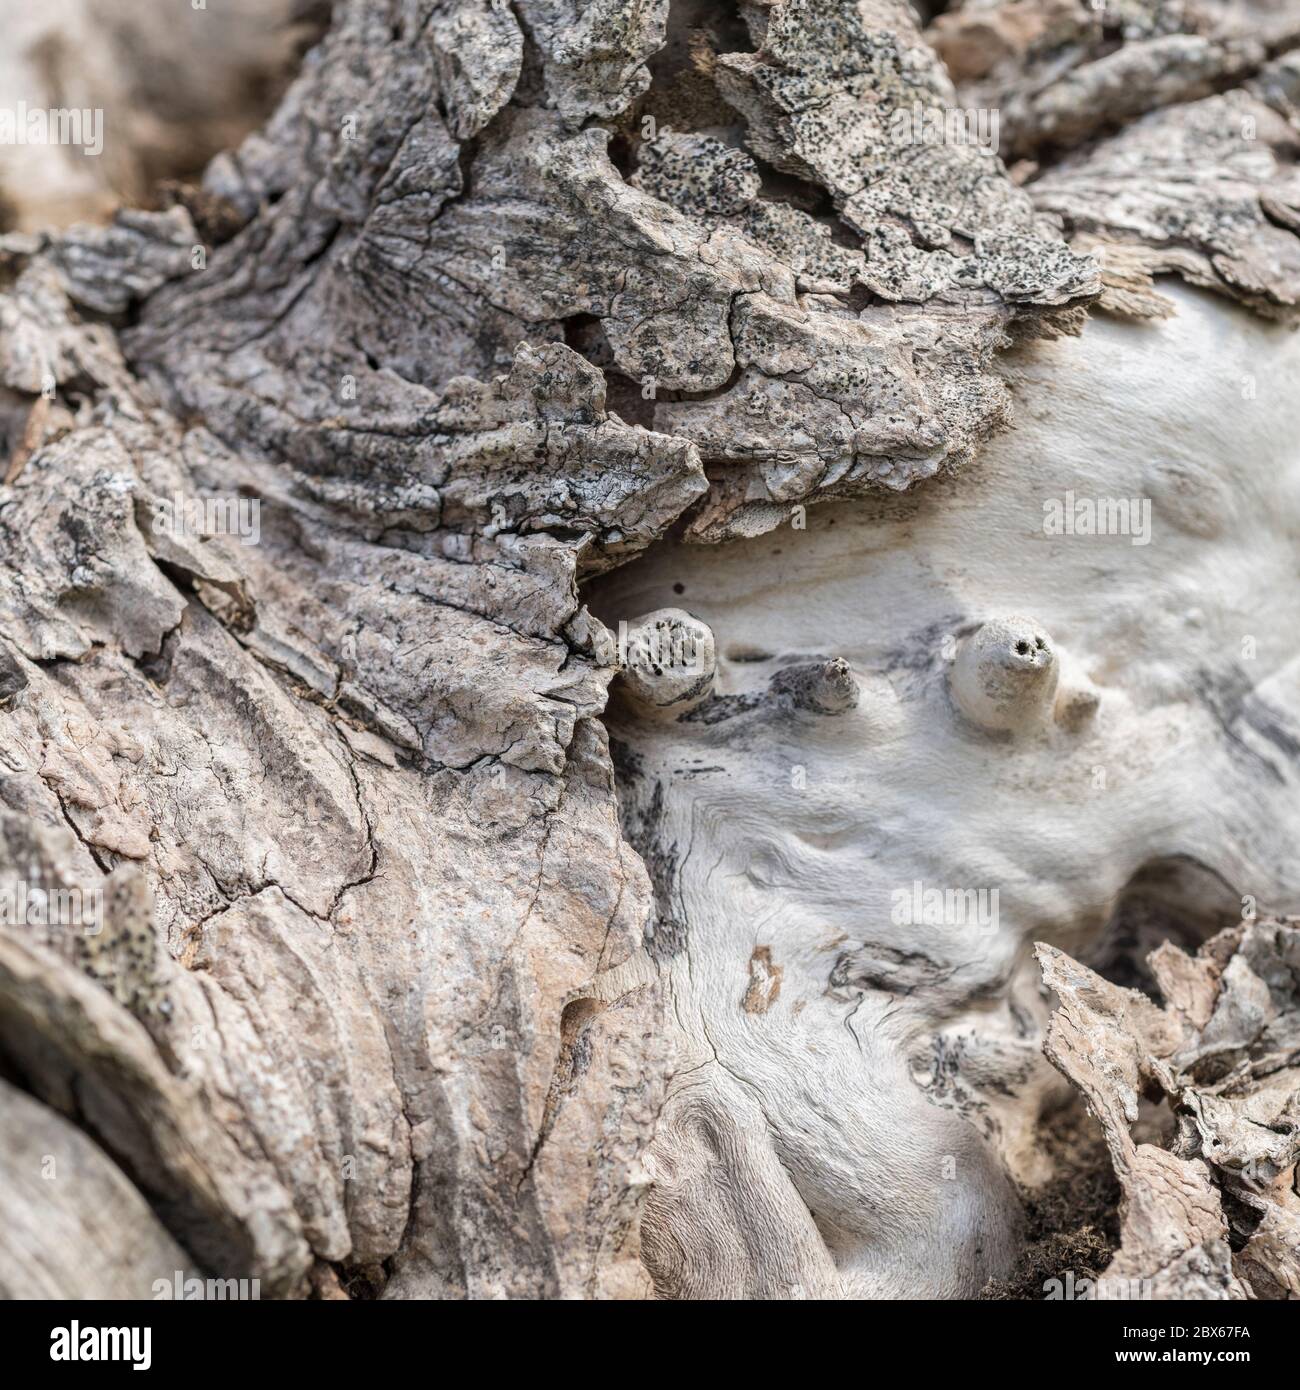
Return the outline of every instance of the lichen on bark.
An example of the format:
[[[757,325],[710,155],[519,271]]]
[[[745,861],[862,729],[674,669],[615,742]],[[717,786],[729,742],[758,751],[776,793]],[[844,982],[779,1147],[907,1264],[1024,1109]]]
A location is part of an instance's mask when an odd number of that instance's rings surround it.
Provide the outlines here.
[[[273,115],[161,208],[124,207],[106,224],[0,234],[0,431],[8,451],[0,507],[0,888],[104,891],[103,931],[91,936],[0,926],[0,1109],[87,1168],[83,1186],[47,1189],[63,1230],[103,1255],[90,1267],[56,1249],[40,1265],[42,1294],[137,1290],[178,1270],[257,1279],[271,1296],[638,1297],[676,1293],[782,1295],[791,1281],[837,1293],[835,1264],[797,1201],[782,1212],[799,1239],[752,1272],[686,1269],[664,1222],[640,1225],[651,1147],[680,1058],[663,960],[679,928],[623,828],[603,712],[621,655],[579,586],[675,534],[700,545],[764,535],[810,505],[901,494],[966,468],[1011,412],[995,359],[1011,343],[1078,332],[1089,305],[1150,313],[1149,276],[1170,271],[1280,318],[1297,304],[1296,71],[1289,39],[1161,27],[1139,4],[1117,55],[1090,23],[1063,26],[1073,76],[1038,80],[1062,52],[1053,36],[971,74],[941,60],[972,13],[953,11],[930,34],[899,0],[753,0],[736,8],[651,0],[343,0]],[[1292,1213],[1225,1174],[1259,1081],[1255,1036],[1242,1041],[1247,1097],[1208,1090],[1154,1046],[1141,1061],[1188,1119],[1178,1154],[1137,1158],[1107,1130],[1132,1215],[1123,1257],[1147,1270],[1147,1190],[1177,1170],[1205,1221],[1160,1238],[1197,1258],[1196,1289],[1295,1288]],[[1000,83],[1029,176],[980,143],[918,144],[909,123],[943,116],[979,81]],[[4,1144],[0,1279],[42,1241],[10,1208],[30,1201],[27,1137]],[[258,544],[158,524],[176,498],[256,504]],[[748,1113],[716,1131],[688,1106],[673,1121],[695,1144],[780,1177],[775,1152],[744,1149]],[[843,672],[826,660],[772,691],[782,707],[849,700]],[[707,1228],[745,1224],[744,1199],[714,1207],[709,1182],[684,1171],[676,1197]],[[779,996],[781,969],[756,951],[745,1012],[764,1016]],[[1290,951],[1289,925],[1250,928],[1237,953]],[[1206,1163],[1249,1237],[1230,1258]]]

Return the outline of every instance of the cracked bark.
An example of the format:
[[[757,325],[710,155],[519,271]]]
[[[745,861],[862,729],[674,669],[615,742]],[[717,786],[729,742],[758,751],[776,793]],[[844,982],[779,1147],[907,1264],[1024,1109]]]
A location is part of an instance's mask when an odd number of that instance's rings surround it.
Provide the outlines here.
[[[942,111],[959,93],[903,5],[765,0],[719,18],[662,0],[348,0],[263,130],[209,164],[202,186],[165,212],[122,211],[110,226],[0,237],[0,423],[11,450],[0,498],[0,641],[7,685],[0,713],[0,870],[6,886],[111,887],[98,937],[6,924],[0,931],[0,1032],[11,1113],[39,1107],[40,1145],[77,1151],[93,1178],[62,1214],[87,1243],[104,1193],[125,1193],[101,1263],[87,1266],[56,1241],[39,1261],[44,1292],[131,1292],[180,1270],[256,1279],[275,1297],[342,1289],[394,1297],[647,1297],[652,1283],[638,1255],[644,1162],[673,1075],[671,1004],[647,962],[665,933],[645,866],[622,833],[602,712],[617,662],[613,635],[585,610],[578,585],[680,528],[697,543],[762,534],[803,504],[903,490],[966,464],[1007,415],[1006,389],[989,365],[1010,339],[1075,331],[1089,303],[1132,309],[1088,252],[1100,242],[1128,247],[1139,288],[1167,268],[1284,317],[1295,306],[1293,75],[1279,37],[1258,53],[1222,41],[1149,103],[1169,106],[1021,188],[991,150],[959,145],[921,162],[891,138],[887,118],[915,101]],[[1169,233],[1166,206],[1138,209],[1121,196],[1171,120],[1187,141],[1168,157],[1171,186],[1194,164],[1213,198],[1203,224]],[[158,528],[159,504],[176,494],[257,501],[260,544]],[[1204,149],[1201,107],[1176,106],[1208,84],[1206,102],[1257,117],[1269,158],[1244,170]],[[719,1272],[712,1292],[768,1292],[835,1274],[802,1209],[790,1261],[743,1290]],[[1267,1208],[1247,1248],[1260,1277],[1286,1282],[1284,1219]],[[1080,144],[1101,117],[1061,130],[1029,102],[1016,141]],[[27,1257],[41,1233],[7,1220],[2,1264]],[[677,1258],[651,1222],[658,1270]]]

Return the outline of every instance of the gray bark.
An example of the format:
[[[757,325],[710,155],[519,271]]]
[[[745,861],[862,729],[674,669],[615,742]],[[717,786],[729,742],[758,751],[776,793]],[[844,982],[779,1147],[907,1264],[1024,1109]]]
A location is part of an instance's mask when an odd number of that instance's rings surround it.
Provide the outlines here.
[[[1100,58],[1016,101],[1015,152],[1078,146],[1025,187],[988,148],[899,143],[890,120],[914,105],[942,114],[962,97],[907,6],[758,0],[733,16],[662,0],[346,0],[272,118],[166,211],[123,210],[109,226],[0,237],[0,420],[10,452],[0,511],[0,887],[105,891],[101,933],[11,923],[0,927],[0,1051],[4,1058],[0,1286],[23,1294],[137,1296],[175,1271],[259,1280],[264,1296],[642,1298],[655,1292],[640,1253],[645,1161],[676,1067],[670,995],[645,953],[658,916],[648,869],[624,836],[602,712],[618,663],[615,636],[587,611],[579,585],[677,529],[701,544],[766,533],[800,506],[906,488],[966,465],[1009,410],[992,358],[1010,341],[1077,331],[1087,305],[1151,313],[1150,275],[1167,269],[1283,318],[1297,305],[1296,70],[1283,40],[1140,38],[1114,56],[1159,68],[1140,111],[1112,96],[1136,85],[1121,63]],[[259,504],[259,544],[157,523],[175,496]],[[1295,1289],[1293,1216],[1267,1209],[1246,1250],[1265,1285]],[[1250,161],[1206,133],[1240,114],[1258,122]],[[1214,1104],[1198,1092],[1204,1146],[1222,1143]],[[1156,1177],[1120,1169],[1133,1212]],[[1107,122],[1137,121],[1095,147],[1083,143]],[[38,1184],[31,1166],[49,1153],[60,1176]],[[1090,1079],[1052,1055],[1098,1106]],[[1215,1245],[1218,1288],[1233,1277]]]

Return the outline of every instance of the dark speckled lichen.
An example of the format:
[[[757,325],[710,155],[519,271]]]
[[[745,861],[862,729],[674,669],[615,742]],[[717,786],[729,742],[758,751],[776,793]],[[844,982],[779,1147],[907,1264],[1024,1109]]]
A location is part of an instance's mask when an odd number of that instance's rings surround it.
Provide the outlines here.
[[[521,0],[509,11],[438,0],[426,31],[376,49],[365,7],[347,8],[327,45],[328,58],[295,96],[276,157],[256,143],[221,170],[213,190],[251,211],[277,188],[247,235],[215,250],[210,275],[162,289],[135,331],[132,348],[229,441],[276,448],[332,494],[371,492],[354,504],[373,516],[407,515],[423,495],[444,526],[460,512],[448,507],[447,393],[457,378],[488,380],[509,370],[522,342],[543,345],[555,373],[572,347],[592,344],[591,370],[611,377],[621,416],[655,426],[640,455],[679,480],[659,490],[645,524],[607,526],[607,510],[550,485],[529,500],[528,469],[544,475],[567,440],[610,451],[605,502],[626,491],[611,480],[634,455],[620,419],[603,423],[595,405],[579,422],[599,435],[549,428],[543,465],[528,430],[517,429],[511,494],[484,493],[479,504],[508,529],[588,530],[613,557],[696,504],[687,451],[693,445],[714,465],[708,494],[691,519],[690,535],[706,541],[770,529],[798,505],[884,486],[899,489],[962,462],[1005,416],[1005,393],[987,368],[1009,330],[1088,299],[1099,287],[1094,262],[1071,253],[984,148],[929,149],[898,144],[881,120],[903,101],[941,102],[952,88],[907,9],[890,5],[775,3],[754,30],[760,52],[714,55],[694,72],[745,113],[733,126],[689,131],[662,116],[645,129],[631,107],[650,79],[646,61],[665,42],[666,0]],[[610,156],[611,132],[596,122],[622,114],[627,176]],[[352,112],[356,137],[324,147],[309,130],[336,127]],[[455,442],[458,470],[484,470],[478,445]],[[335,384],[346,375],[359,385],[343,415]],[[825,191],[781,180],[793,170]],[[532,401],[526,414],[548,418],[546,403]]]
[[[758,53],[725,55],[718,60],[718,81],[723,94],[746,118],[753,147],[778,169],[818,183],[831,195],[844,220],[862,236],[867,249],[867,285],[884,298],[925,302],[957,287],[986,288],[1003,299],[1057,306],[1096,293],[1096,267],[1063,248],[1054,224],[1036,214],[1028,196],[1009,181],[994,150],[978,140],[979,124],[955,122],[956,94],[939,60],[920,39],[907,9],[889,0],[788,1],[775,8]]]
[[[710,136],[663,133],[658,139],[644,142],[638,150],[639,168],[630,183],[685,213],[699,218],[724,217],[738,213],[754,200],[761,187],[761,177],[752,159],[742,150],[728,147]]]

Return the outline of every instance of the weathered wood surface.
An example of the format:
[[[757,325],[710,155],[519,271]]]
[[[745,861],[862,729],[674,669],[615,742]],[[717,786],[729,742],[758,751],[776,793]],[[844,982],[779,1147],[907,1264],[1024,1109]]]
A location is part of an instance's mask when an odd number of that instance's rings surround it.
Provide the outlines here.
[[[670,993],[644,948],[657,911],[645,865],[623,836],[602,713],[619,654],[577,587],[682,526],[693,542],[763,535],[801,505],[903,490],[965,465],[1007,417],[1010,397],[992,359],[1010,341],[1077,331],[1088,304],[1150,308],[1145,276],[1167,268],[1277,316],[1296,305],[1295,70],[1284,38],[1209,40],[1165,61],[1160,37],[1134,32],[1134,61],[1171,73],[1135,124],[1019,183],[978,143],[929,148],[896,137],[898,113],[947,110],[963,98],[908,7],[890,0],[773,0],[730,11],[663,0],[345,0],[273,117],[164,212],[123,211],[111,225],[0,237],[0,424],[10,453],[0,507],[0,887],[105,889],[103,931],[0,928],[0,1031],[7,1075],[40,1103],[50,1145],[72,1144],[99,1187],[53,1200],[69,1232],[90,1229],[92,1192],[129,1181],[148,1205],[124,1200],[99,1265],[52,1248],[33,1277],[44,1292],[130,1291],[181,1268],[260,1280],[264,1294],[380,1293],[388,1297],[648,1297],[653,1287],[638,1252],[649,1149],[681,1054]],[[256,503],[257,545],[157,524],[175,497]],[[1020,102],[1016,144],[1080,143],[1100,120],[1059,135],[1042,96]],[[1269,1211],[1252,1262],[1284,1285],[1286,1232]],[[1257,120],[1246,155],[1201,136],[1223,112]],[[1148,165],[1156,148],[1170,185],[1193,176],[1202,212],[1190,224]],[[1089,254],[1098,239],[1127,248],[1129,280]],[[1103,111],[1113,80],[1083,73],[1088,109]],[[830,1283],[833,1261],[805,1231]]]

